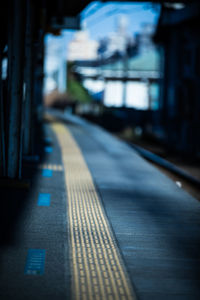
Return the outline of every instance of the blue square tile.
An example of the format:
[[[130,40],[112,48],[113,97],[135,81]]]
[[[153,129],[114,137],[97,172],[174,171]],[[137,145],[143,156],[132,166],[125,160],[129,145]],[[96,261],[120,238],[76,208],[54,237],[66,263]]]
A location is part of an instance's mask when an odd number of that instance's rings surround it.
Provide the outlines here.
[[[26,262],[25,269],[24,273],[27,275],[42,275],[44,274],[45,256],[45,250],[43,249],[29,249],[28,252]]]
[[[52,153],[53,149],[52,147],[48,146],[47,145],[44,149],[46,153]]]
[[[50,206],[50,202],[51,196],[49,193],[40,193],[38,197],[38,206]]]
[[[43,169],[42,172],[42,176],[45,177],[52,177],[53,171],[48,169]]]

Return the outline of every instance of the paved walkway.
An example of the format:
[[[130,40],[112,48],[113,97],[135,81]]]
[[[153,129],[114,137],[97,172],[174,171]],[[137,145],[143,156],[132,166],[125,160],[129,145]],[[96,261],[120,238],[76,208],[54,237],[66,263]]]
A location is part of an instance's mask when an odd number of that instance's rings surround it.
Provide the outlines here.
[[[177,185],[140,157],[129,146],[113,137],[103,130],[80,119],[69,116],[64,116],[65,123],[51,122],[46,124],[46,137],[51,140],[49,146],[45,146],[46,156],[45,161],[37,167],[34,181],[31,189],[28,193],[4,191],[4,197],[10,200],[4,211],[12,213],[14,219],[9,218],[9,230],[1,231],[9,233],[9,237],[1,240],[1,262],[0,299],[6,299],[145,299],[166,299],[195,300],[200,299],[200,203],[180,189]],[[33,163],[29,168],[34,169]]]

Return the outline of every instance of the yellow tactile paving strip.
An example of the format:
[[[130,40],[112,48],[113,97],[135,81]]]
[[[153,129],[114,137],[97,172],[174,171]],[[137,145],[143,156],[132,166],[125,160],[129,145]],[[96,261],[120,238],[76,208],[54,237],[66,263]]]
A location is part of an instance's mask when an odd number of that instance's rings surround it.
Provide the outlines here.
[[[122,259],[117,246],[110,226],[100,199],[97,192],[89,170],[82,154],[77,144],[67,128],[63,125],[55,122],[52,126],[58,138],[61,148],[65,174],[65,179],[67,191],[69,224],[70,230],[71,257],[72,267],[72,299],[79,299],[92,300],[97,299],[108,300],[127,299],[135,299],[132,287]]]

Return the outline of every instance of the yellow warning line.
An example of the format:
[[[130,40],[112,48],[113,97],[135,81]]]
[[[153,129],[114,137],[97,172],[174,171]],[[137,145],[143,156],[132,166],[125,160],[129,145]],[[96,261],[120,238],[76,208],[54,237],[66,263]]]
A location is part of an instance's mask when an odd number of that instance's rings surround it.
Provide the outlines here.
[[[77,299],[92,300],[96,299],[109,300],[131,300],[135,299],[134,293],[127,273],[107,218],[101,201],[96,190],[92,177],[79,147],[66,127],[58,123],[54,123],[52,126],[56,134],[61,147],[65,174],[65,179],[67,191],[69,224],[70,230],[71,257],[72,265],[72,298]]]

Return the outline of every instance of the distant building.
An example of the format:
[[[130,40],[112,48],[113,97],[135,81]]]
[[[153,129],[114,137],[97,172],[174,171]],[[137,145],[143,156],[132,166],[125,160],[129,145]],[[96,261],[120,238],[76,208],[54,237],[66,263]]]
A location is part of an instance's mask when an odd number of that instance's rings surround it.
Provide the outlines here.
[[[154,50],[155,50],[155,45],[153,41],[153,37],[155,32],[155,26],[154,24],[144,23],[141,32],[137,34],[136,33],[135,42],[136,43],[138,47],[137,46],[138,53],[148,52]]]
[[[76,63],[76,72],[82,76],[83,83],[87,89],[92,91],[93,88],[98,92],[104,90],[104,98],[102,100],[106,106],[114,106],[119,107],[123,106],[128,107],[132,107],[145,110],[150,109],[154,110],[158,109],[158,83],[160,76],[160,59],[159,52],[155,49],[148,52],[129,58],[125,60],[122,58],[112,62],[100,65],[91,65],[90,62],[82,64]]]
[[[45,68],[44,89],[43,87],[44,94],[48,94],[54,91],[54,90],[58,90],[61,94],[62,93],[66,92],[66,76],[67,78],[66,69],[66,45],[63,41],[62,37],[58,36],[59,37],[50,36],[46,38],[45,57]]]
[[[160,60],[158,51],[154,50],[148,52],[139,54],[126,60],[121,59],[114,63],[108,64],[101,67],[101,75],[103,75],[106,83],[105,85],[104,102],[105,106],[117,106],[132,107],[138,109],[146,110],[150,109],[154,110],[158,109],[158,82],[160,75],[159,69],[160,65]],[[118,92],[115,91],[118,89]]]
[[[86,30],[82,30],[75,33],[74,38],[69,44],[68,47],[68,52],[67,57],[68,61],[87,60],[93,60],[97,59],[97,50],[99,46],[98,42],[89,38],[89,35],[87,31]]]
[[[137,35],[137,40],[127,31],[128,20],[125,16],[121,16],[117,21],[117,28],[116,32],[112,33],[101,41],[98,51],[99,55],[98,59],[94,61],[77,62],[75,68],[76,72],[82,77],[83,84],[92,95],[97,95],[99,99],[103,102],[105,106],[122,107],[126,107],[144,110],[158,110],[159,91],[158,82],[160,75],[160,57],[158,52],[152,41],[152,37],[155,30],[154,26],[150,24],[144,24],[141,33]]]
[[[126,54],[127,48],[134,45],[135,44],[134,37],[130,34],[127,33],[128,20],[126,16],[122,15],[118,18],[117,23],[117,27],[116,32],[111,33],[108,37],[105,38],[100,41],[100,45],[98,51],[100,57],[103,58],[111,57],[112,55],[117,53],[122,56]]]

